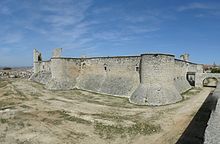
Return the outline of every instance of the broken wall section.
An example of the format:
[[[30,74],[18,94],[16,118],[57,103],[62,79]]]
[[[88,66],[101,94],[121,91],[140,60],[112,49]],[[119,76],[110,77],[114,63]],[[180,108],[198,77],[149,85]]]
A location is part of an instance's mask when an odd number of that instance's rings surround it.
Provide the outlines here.
[[[43,84],[47,84],[51,78],[51,63],[50,59],[49,61],[43,61],[42,54],[38,51],[35,49],[34,48],[33,55],[33,72],[34,72],[30,78],[29,78],[30,80],[38,82]]]

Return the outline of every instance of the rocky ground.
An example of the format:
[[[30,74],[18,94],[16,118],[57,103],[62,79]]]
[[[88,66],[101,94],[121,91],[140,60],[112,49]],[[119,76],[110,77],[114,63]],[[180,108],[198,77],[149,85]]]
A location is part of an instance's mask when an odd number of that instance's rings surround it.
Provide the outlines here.
[[[80,90],[62,91],[51,91],[44,89],[43,85],[23,79],[9,79],[1,80],[0,78],[0,143],[3,144],[59,144],[67,143],[94,144],[115,144],[130,143],[141,144],[145,143],[152,144],[174,144],[178,139],[202,104],[210,92],[214,88],[192,89],[184,94],[184,100],[176,104],[158,107],[142,106],[137,106],[129,103],[127,98],[121,98],[98,94]]]
[[[31,76],[33,72],[32,73],[32,68],[30,67],[20,67],[16,68],[0,68],[0,78],[4,79],[5,78],[23,78],[27,79],[31,77],[29,76]]]

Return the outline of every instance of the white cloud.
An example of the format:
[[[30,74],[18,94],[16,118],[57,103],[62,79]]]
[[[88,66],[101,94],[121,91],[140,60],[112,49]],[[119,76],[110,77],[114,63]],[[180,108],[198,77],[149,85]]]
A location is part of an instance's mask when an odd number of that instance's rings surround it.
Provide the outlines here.
[[[139,34],[140,33],[145,33],[152,32],[160,30],[160,28],[158,27],[150,27],[144,26],[146,27],[142,26],[143,27],[137,26],[129,26],[128,29],[131,33]]]
[[[210,4],[204,3],[190,3],[190,4],[183,6],[179,7],[177,10],[181,12],[182,11],[190,10],[199,9],[204,9],[208,10],[212,9],[216,9],[216,6]]]
[[[0,14],[6,15],[10,15],[12,13],[10,9],[9,8],[5,6],[1,6],[0,9]]]
[[[20,33],[3,33],[5,34],[1,34],[0,37],[1,44],[12,44],[20,42],[23,38],[23,35]]]
[[[95,47],[104,41],[107,42],[121,43],[145,36],[146,37],[148,32],[159,31],[159,26],[161,14],[157,11],[152,12],[150,11],[136,15],[132,15],[122,12],[123,8],[119,9],[120,11],[116,17],[114,14],[115,9],[110,7],[104,8],[94,9],[92,0],[63,0],[61,1],[41,0],[33,2],[27,0],[23,2],[21,7],[13,9],[13,8],[7,10],[13,10],[12,14],[13,18],[13,23],[10,23],[10,30],[6,33],[12,33],[4,36],[0,36],[0,40],[7,44],[16,44],[22,41],[21,44],[25,43],[25,46],[35,47],[38,41],[42,42],[43,46],[45,42],[46,47],[50,42],[52,46],[61,47],[67,49],[80,49],[80,51],[91,51],[95,49]],[[102,16],[97,18],[96,15],[104,13],[110,13],[108,18],[103,18]],[[21,12],[25,13],[25,15],[21,17],[17,17],[16,14]],[[30,36],[34,37],[29,39],[33,40],[35,37],[37,41],[28,41]],[[13,32],[18,26],[20,32]],[[114,20],[110,20],[112,17]],[[92,16],[92,19],[89,17]]]
[[[41,0],[39,4],[36,9],[31,9],[31,18],[27,18],[29,19],[24,23],[21,25],[25,25],[25,29],[27,29],[41,35],[41,38],[46,38],[48,42],[49,41],[53,42],[54,43],[58,46],[63,46],[61,47],[69,48],[72,44],[72,48],[73,47],[80,44],[85,44],[89,42],[87,37],[83,36],[88,33],[89,27],[91,25],[95,22],[93,21],[91,22],[86,20],[87,11],[92,4],[92,0],[85,0],[77,1],[71,0],[57,1],[45,0]]]
[[[50,24],[55,27],[73,25],[80,22],[85,18],[85,14],[87,10],[91,5],[91,0],[74,1],[70,0],[66,0],[64,1],[58,1],[54,2],[50,1],[42,1],[41,5],[43,5],[42,9],[41,7],[40,10],[41,12],[45,12],[48,14],[46,15],[42,15],[43,21],[44,21],[49,24]]]
[[[102,8],[97,8],[92,11],[92,13],[98,15],[98,14],[102,14],[108,12],[109,12],[113,9],[108,7],[104,7]]]

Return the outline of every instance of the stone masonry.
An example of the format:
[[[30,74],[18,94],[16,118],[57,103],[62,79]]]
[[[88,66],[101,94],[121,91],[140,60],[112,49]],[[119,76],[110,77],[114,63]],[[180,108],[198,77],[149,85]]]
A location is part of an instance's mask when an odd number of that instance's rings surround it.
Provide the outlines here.
[[[62,49],[54,49],[53,56],[49,61],[42,61],[41,53],[34,49],[34,73],[30,79],[41,83],[45,84],[46,88],[54,90],[60,90],[81,89],[115,96],[128,97],[131,103],[142,105],[163,105],[175,103],[182,100],[181,93],[182,93],[188,90],[192,87],[187,80],[187,75],[189,74],[193,75],[196,87],[201,87],[203,80],[207,77],[205,72],[203,74],[203,65],[192,63],[188,61],[188,56],[185,60],[175,59],[175,55],[165,54],[143,54],[139,56],[128,56],[106,57],[76,58],[69,58],[61,57]]]

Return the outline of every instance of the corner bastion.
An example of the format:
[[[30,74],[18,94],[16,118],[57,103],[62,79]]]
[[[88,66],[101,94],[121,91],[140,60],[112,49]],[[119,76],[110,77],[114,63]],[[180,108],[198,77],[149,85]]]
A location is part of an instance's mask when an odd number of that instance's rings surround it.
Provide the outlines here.
[[[140,83],[138,87],[135,91],[131,96],[130,98],[130,102],[141,105],[163,105],[177,102],[181,100],[182,100],[182,98],[176,86],[175,85],[175,77],[174,73],[175,67],[175,60],[173,55],[159,54],[145,54],[141,55],[141,61],[140,68],[141,66],[140,77]]]
[[[176,59],[174,55],[166,54],[143,54],[139,56],[128,56],[106,57],[76,58],[69,58],[61,57],[62,49],[54,49],[53,56],[49,61],[42,61],[41,53],[34,49],[34,73],[30,79],[45,84],[46,88],[53,90],[61,90],[80,89],[114,96],[127,97],[131,103],[139,105],[163,105],[175,103],[182,100],[181,92],[182,93],[192,88],[187,79],[188,72],[195,77],[192,80],[196,81],[197,77],[203,74],[203,66],[198,64],[192,63],[188,61]],[[195,86],[202,86],[195,82]]]

